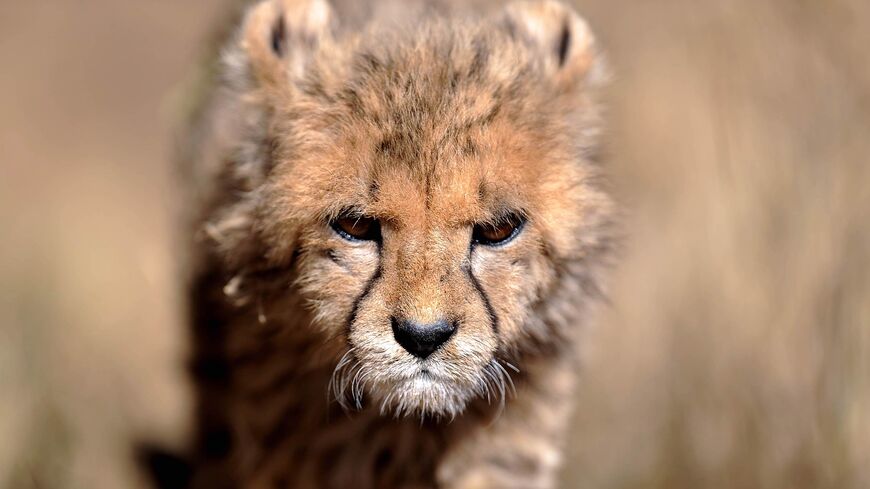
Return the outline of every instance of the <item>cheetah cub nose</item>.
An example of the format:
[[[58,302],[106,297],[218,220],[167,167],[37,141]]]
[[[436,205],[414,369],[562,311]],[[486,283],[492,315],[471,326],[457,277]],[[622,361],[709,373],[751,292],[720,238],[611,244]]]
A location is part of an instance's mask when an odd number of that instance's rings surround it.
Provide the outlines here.
[[[443,319],[433,323],[425,324],[407,320],[391,318],[392,327],[396,341],[407,351],[413,355],[422,359],[426,358],[435,351],[453,335],[457,327],[455,322],[451,322]]]

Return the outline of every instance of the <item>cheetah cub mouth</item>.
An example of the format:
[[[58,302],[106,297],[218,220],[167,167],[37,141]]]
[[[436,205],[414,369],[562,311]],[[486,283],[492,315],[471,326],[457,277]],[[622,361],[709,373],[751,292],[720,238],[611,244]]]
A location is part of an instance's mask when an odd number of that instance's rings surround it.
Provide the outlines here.
[[[227,89],[242,92],[232,110],[246,137],[233,152],[247,159],[231,176],[241,181],[231,190],[244,198],[220,215],[227,229],[240,229],[238,240],[265,267],[292,267],[293,295],[303,299],[308,316],[298,327],[321,332],[334,367],[330,390],[337,400],[352,408],[374,407],[396,415],[456,416],[474,401],[503,403],[536,358],[555,356],[569,340],[579,304],[594,286],[592,259],[606,245],[601,230],[609,221],[611,202],[598,183],[598,166],[593,162],[599,115],[593,95],[603,73],[593,37],[583,20],[569,8],[555,1],[516,2],[471,23],[428,20],[409,29],[393,28],[343,34],[327,2],[320,0],[263,1],[248,14],[235,49],[224,56],[229,69],[243,73]],[[279,315],[287,295],[277,295],[264,305],[270,317]],[[240,262],[240,253],[224,235],[221,245],[233,254],[227,262]]]

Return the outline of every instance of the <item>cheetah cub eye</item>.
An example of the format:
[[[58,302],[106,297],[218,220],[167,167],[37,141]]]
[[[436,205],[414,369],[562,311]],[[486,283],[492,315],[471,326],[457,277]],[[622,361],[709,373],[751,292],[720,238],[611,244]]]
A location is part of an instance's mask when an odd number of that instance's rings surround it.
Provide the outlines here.
[[[517,237],[521,232],[525,224],[525,219],[520,215],[515,213],[500,219],[493,223],[488,223],[478,224],[474,226],[472,234],[472,243],[490,246],[500,246],[505,245]]]
[[[343,238],[349,241],[380,241],[381,233],[379,221],[371,217],[349,214],[344,214],[330,223],[331,226],[336,233]]]

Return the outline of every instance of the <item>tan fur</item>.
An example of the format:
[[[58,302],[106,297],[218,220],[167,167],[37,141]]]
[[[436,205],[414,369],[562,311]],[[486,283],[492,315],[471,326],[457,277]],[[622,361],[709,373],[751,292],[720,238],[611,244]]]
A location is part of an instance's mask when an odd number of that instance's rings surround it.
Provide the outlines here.
[[[569,409],[578,331],[586,320],[587,305],[601,295],[599,275],[610,248],[613,205],[600,185],[594,155],[599,124],[594,94],[601,77],[600,61],[589,28],[573,11],[556,2],[521,2],[472,21],[453,16],[420,21],[407,30],[379,27],[378,18],[362,31],[340,29],[341,19],[323,0],[266,0],[250,8],[237,35],[225,48],[220,77],[187,136],[187,172],[198,186],[193,222],[191,302],[200,429],[195,487],[379,488],[404,487],[551,487],[560,458],[561,436]],[[409,355],[392,336],[391,316],[427,323],[446,317],[459,324],[455,335],[425,361]],[[473,225],[498,221],[507,212],[521,213],[528,220],[516,239],[501,247],[471,244]],[[329,223],[349,210],[379,220],[381,241],[347,241]]]

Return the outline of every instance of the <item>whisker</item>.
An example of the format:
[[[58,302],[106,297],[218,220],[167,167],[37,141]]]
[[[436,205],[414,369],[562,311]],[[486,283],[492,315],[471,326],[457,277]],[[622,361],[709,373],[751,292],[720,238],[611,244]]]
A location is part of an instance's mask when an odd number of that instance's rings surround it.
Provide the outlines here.
[[[346,394],[348,371],[352,371],[358,364],[354,354],[354,350],[352,347],[344,354],[337,364],[332,374],[327,391],[327,396],[331,393],[336,401],[341,405],[343,409],[350,409],[347,401]]]
[[[508,362],[505,360],[500,360],[501,364],[502,363],[508,367],[516,373],[520,373],[520,372],[519,368],[518,368],[509,362]]]
[[[495,359],[494,363],[501,373],[503,378],[509,386],[512,397],[516,397],[517,394],[514,382],[509,373],[505,369],[498,359]],[[516,372],[519,373],[518,369],[507,362],[502,361],[510,367]]]
[[[483,371],[488,381],[492,381],[493,389],[498,389],[498,408],[494,417],[490,423],[490,425],[496,421],[501,415],[504,409],[505,403],[505,391],[504,382],[501,376],[501,372],[497,369],[495,359],[485,366]]]
[[[359,367],[354,375],[353,379],[351,383],[351,395],[353,399],[355,405],[358,410],[362,408],[362,390],[364,379],[363,379],[365,367],[359,364],[358,363]]]

